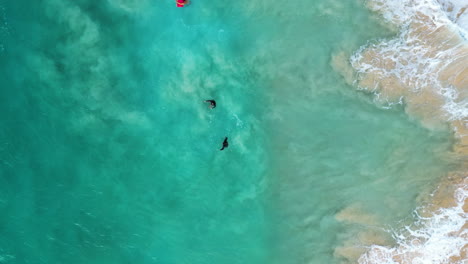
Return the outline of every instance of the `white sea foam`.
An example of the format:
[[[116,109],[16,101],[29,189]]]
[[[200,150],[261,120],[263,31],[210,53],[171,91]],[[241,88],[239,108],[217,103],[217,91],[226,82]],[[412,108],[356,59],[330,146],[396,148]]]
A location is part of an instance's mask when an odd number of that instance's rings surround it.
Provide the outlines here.
[[[455,0],[376,0],[368,2],[370,8],[383,15],[386,21],[400,28],[400,32],[397,37],[364,46],[352,56],[351,62],[361,81],[365,75],[372,75],[372,83],[358,82],[358,85],[367,90],[371,90],[379,94],[384,86],[395,86],[392,82],[397,82],[409,92],[415,94],[432,90],[434,94],[444,99],[445,103],[440,106],[440,109],[448,120],[461,120],[468,117],[468,99],[460,95],[460,89],[467,87],[455,87],[454,78],[462,79],[467,67],[461,60],[467,61],[468,53],[467,29],[468,25],[463,21],[468,20],[468,3]],[[408,94],[398,94],[399,91],[391,91],[396,99]]]
[[[467,32],[468,30],[468,2],[465,0],[370,0],[369,3],[370,8],[381,13],[388,22],[399,24],[403,24],[411,22],[418,13],[432,15],[432,19],[442,25],[446,24],[446,19],[448,19],[459,26],[462,31]],[[443,15],[439,14],[441,10],[445,14]]]
[[[419,220],[412,226],[408,226],[401,230],[394,233],[394,237],[397,243],[396,247],[386,247],[375,245],[371,246],[367,252],[359,258],[359,264],[394,264],[398,263],[425,264],[438,264],[449,263],[464,264],[467,260],[461,258],[460,254],[468,244],[468,231],[465,226],[467,224],[468,214],[463,210],[463,206],[468,196],[468,191],[467,186],[461,186],[455,193],[457,205],[453,207],[441,209],[436,212],[430,217],[426,217],[418,216]]]
[[[442,8],[447,14],[450,20],[457,24],[461,29],[466,37],[468,37],[468,2],[465,0],[438,0]]]
[[[424,119],[443,118],[449,121],[460,120],[464,125],[468,122],[468,0],[369,0],[368,4],[371,9],[381,14],[387,23],[399,28],[399,32],[395,38],[381,40],[365,45],[351,57],[351,64],[357,73],[356,84],[362,89],[376,93],[376,100],[383,102],[387,100],[395,102],[403,100],[409,112]],[[467,264],[468,231],[467,226],[468,214],[464,211],[463,206],[468,196],[468,187],[466,183],[456,191],[456,206],[437,210],[429,217],[418,216],[418,222],[392,233],[396,244],[392,247],[377,245],[370,246],[367,252],[359,258],[359,264],[411,264],[441,264],[446,263]]]

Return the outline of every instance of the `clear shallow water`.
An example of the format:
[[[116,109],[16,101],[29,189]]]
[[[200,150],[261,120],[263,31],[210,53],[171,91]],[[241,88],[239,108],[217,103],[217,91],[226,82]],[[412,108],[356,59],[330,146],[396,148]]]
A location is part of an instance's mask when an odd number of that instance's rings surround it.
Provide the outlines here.
[[[385,110],[377,108],[366,95],[356,93],[330,66],[331,56],[339,51],[352,52],[369,39],[390,35],[380,28],[360,2],[318,1],[305,9],[300,1],[246,1],[208,4],[194,1],[190,8],[176,9],[172,2],[130,1],[71,1],[45,0],[26,4],[21,1],[1,1],[1,31],[0,110],[2,123],[0,133],[0,207],[3,215],[0,219],[0,262],[13,263],[334,263],[333,251],[358,229],[367,227],[335,220],[336,214],[354,204],[377,219],[374,224],[393,224],[415,208],[417,194],[427,189],[450,164],[442,158],[451,146],[448,131],[428,131],[406,117],[401,109]],[[211,111],[201,101],[210,98],[216,98],[219,107]],[[224,136],[230,137],[230,147],[224,152],[217,151]]]

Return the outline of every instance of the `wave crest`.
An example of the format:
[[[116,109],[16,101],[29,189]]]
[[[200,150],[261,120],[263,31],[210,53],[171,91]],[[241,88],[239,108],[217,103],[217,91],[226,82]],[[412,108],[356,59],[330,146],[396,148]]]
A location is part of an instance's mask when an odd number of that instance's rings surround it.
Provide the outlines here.
[[[468,214],[464,208],[468,194],[468,186],[466,184],[457,189],[455,196],[456,202],[456,206],[448,208],[440,209],[428,217],[419,216],[417,221],[413,227],[405,227],[404,229],[394,233],[394,237],[397,242],[397,247],[387,247],[375,245],[371,246],[368,252],[361,256],[358,262],[361,264],[372,264],[376,263],[383,264],[409,263],[414,264],[439,263],[450,263],[463,264],[467,254],[468,236],[467,224]]]
[[[418,215],[416,223],[392,234],[395,241],[394,246],[371,245],[358,261],[361,264],[387,264],[402,263],[421,264],[466,263],[468,251],[468,205],[467,201],[468,191],[468,163],[466,159],[468,153],[468,2],[457,0],[371,0],[367,2],[370,9],[381,14],[386,22],[399,30],[395,38],[383,39],[363,46],[351,57],[350,61],[356,75],[355,84],[361,89],[375,93],[377,102],[393,104],[398,103],[405,104],[405,109],[410,116],[418,117],[424,125],[432,127],[448,122],[453,129],[458,139],[453,150],[464,166],[458,176],[459,180],[456,191],[446,192],[443,197],[434,197],[433,203],[440,208],[435,210],[423,209],[434,213],[424,216]],[[442,200],[453,200],[452,205],[446,206]]]

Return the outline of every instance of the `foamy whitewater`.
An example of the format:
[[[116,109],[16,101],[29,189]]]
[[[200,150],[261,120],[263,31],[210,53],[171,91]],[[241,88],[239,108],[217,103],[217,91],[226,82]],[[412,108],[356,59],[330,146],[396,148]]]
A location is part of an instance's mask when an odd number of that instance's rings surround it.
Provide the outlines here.
[[[374,0],[368,2],[369,8],[384,17],[384,21],[399,32],[395,38],[380,40],[361,47],[351,58],[351,64],[357,74],[355,83],[360,89],[376,93],[376,101],[384,104],[404,104],[407,113],[421,120],[423,124],[429,127],[436,127],[448,120],[458,140],[453,150],[463,164],[467,157],[468,93],[468,2],[455,0]],[[467,263],[468,232],[466,228],[468,216],[464,207],[468,193],[468,187],[466,183],[467,170],[465,165],[457,174],[461,175],[454,196],[455,206],[440,208],[428,216],[420,216],[420,212],[429,210],[430,206],[416,210],[417,222],[398,231],[391,232],[395,242],[394,246],[372,245],[359,259],[359,263],[364,264],[377,263],[381,264],[400,263],[426,264],[433,263]]]
[[[468,153],[466,121],[467,74],[466,9],[460,2],[332,0],[301,1],[291,0],[192,1],[186,8],[176,8],[174,1],[137,0],[0,0],[0,213],[0,264],[267,264],[424,263],[460,263],[466,243],[466,190],[461,179],[466,175],[455,167]],[[355,91],[351,84],[377,94],[377,102],[405,105],[381,109],[372,102],[372,97]],[[217,108],[209,109],[205,99],[217,100]],[[459,137],[456,148],[447,121]],[[219,151],[224,138],[229,137],[229,148]]]
[[[387,22],[401,29],[399,35],[393,39],[383,41],[363,47],[350,59],[359,76],[359,85],[365,89],[371,89],[378,94],[382,100],[392,102],[400,102],[403,95],[408,103],[409,111],[425,119],[431,119],[433,114],[451,120],[462,120],[468,116],[468,102],[463,90],[466,80],[467,69],[463,66],[468,56],[468,48],[466,40],[466,30],[461,26],[465,25],[464,21],[466,6],[459,6],[452,2],[447,1],[442,4],[434,1],[369,1],[370,8],[382,14]],[[431,104],[423,105],[428,99],[432,100]],[[445,12],[443,6],[450,12]]]
[[[412,226],[407,226],[402,230],[394,232],[393,236],[397,242],[397,246],[392,248],[376,245],[372,246],[368,252],[359,258],[359,263],[363,264],[372,263],[388,264],[405,263],[419,264],[440,263],[454,263],[461,264],[466,263],[461,253],[465,248],[468,243],[468,231],[465,226],[468,215],[463,209],[468,193],[465,185],[457,189],[455,197],[457,202],[456,206],[451,208],[441,209],[436,212],[430,217],[419,216],[419,220]]]

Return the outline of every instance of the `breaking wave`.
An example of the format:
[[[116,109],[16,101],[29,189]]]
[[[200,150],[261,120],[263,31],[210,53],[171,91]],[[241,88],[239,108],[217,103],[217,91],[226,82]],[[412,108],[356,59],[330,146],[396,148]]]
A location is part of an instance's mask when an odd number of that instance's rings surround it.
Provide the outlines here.
[[[465,204],[468,193],[467,174],[466,158],[468,154],[468,2],[459,0],[372,0],[367,2],[369,8],[382,16],[387,25],[398,32],[394,38],[384,39],[369,43],[361,48],[351,56],[350,63],[356,74],[354,84],[363,90],[375,93],[377,101],[383,104],[404,104],[406,112],[411,116],[417,117],[425,125],[429,127],[448,122],[454,131],[457,141],[453,150],[462,163],[461,180],[464,184],[457,185],[457,190],[449,195],[455,198],[454,206],[445,207],[441,206],[425,216],[418,215],[416,223],[392,234],[395,241],[394,246],[371,245],[358,261],[361,264],[382,264],[405,263],[419,264],[466,263],[468,251],[467,209]]]
[[[465,89],[468,85],[468,46],[466,25],[465,21],[468,17],[467,4],[463,5],[454,1],[411,0],[397,1],[386,1],[378,0],[368,2],[370,8],[377,12],[382,14],[386,21],[399,28],[400,32],[396,38],[369,44],[363,47],[351,57],[351,63],[358,75],[357,84],[363,89],[375,92],[381,100],[395,103],[403,102],[407,105],[407,109],[410,113],[419,117],[424,121],[429,121],[434,119],[453,120],[460,120],[468,118],[468,102]]]
[[[468,216],[463,207],[468,196],[468,190],[466,185],[457,189],[455,194],[456,206],[453,207],[440,209],[428,217],[418,216],[418,221],[411,227],[407,226],[402,230],[395,232],[393,235],[398,245],[394,247],[387,247],[374,245],[363,255],[359,259],[359,264],[372,264],[376,263],[383,264],[409,263],[413,264],[444,263],[450,263],[463,264],[466,259],[466,247],[468,244],[468,231],[466,227]]]

